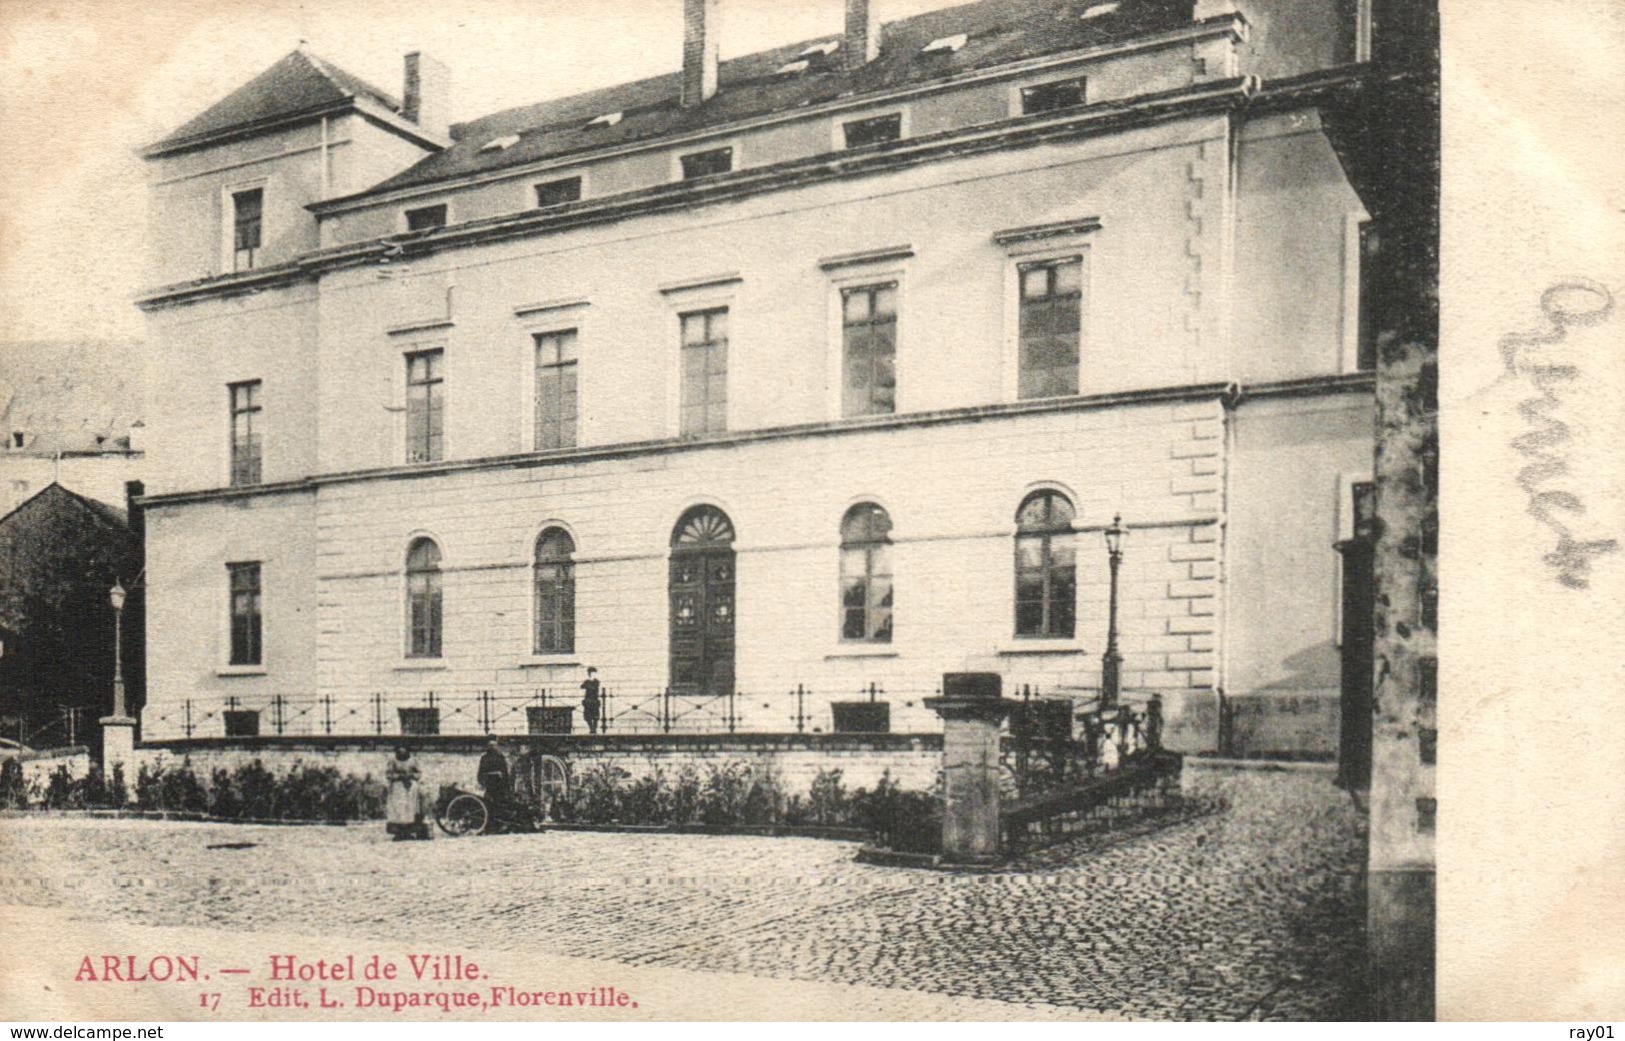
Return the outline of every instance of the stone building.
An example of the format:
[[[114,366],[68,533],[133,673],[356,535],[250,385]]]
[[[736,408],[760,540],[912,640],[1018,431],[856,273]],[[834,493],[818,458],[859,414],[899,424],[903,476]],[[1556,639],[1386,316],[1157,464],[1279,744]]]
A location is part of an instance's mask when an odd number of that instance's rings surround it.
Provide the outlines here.
[[[995,671],[1046,696],[1090,698],[1100,689],[1109,577],[1100,534],[1118,514],[1129,528],[1118,614],[1128,696],[1162,695],[1175,748],[1305,756],[1333,755],[1338,741],[1340,541],[1373,457],[1373,349],[1360,317],[1367,214],[1322,126],[1325,106],[1359,91],[1370,68],[1368,7],[1350,0],[984,0],[881,25],[863,0],[826,36],[719,62],[716,0],[686,0],[681,71],[448,125],[450,74],[424,54],[408,55],[399,99],[300,49],[144,152],[151,170],[147,558],[151,664],[144,736],[164,740],[241,733],[523,732],[541,695],[573,698],[592,664],[621,729],[832,730],[836,702],[886,701],[891,731],[936,730],[923,702],[944,670]]]

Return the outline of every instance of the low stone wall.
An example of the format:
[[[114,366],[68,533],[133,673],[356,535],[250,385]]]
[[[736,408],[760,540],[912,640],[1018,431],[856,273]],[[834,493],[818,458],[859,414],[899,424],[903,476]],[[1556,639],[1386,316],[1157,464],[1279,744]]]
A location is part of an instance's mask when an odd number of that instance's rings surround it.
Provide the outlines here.
[[[15,758],[20,761],[24,785],[27,790],[44,790],[51,776],[60,768],[65,768],[70,780],[79,780],[88,774],[91,764],[88,746],[69,746],[55,749],[23,751],[19,753],[7,753],[6,758]]]
[[[846,789],[872,788],[886,772],[900,787],[927,790],[934,788],[941,761],[942,735],[787,734],[783,735],[581,735],[503,739],[501,747],[511,760],[529,750],[562,758],[573,778],[604,762],[636,778],[661,770],[670,775],[688,763],[703,771],[710,764],[743,762],[755,769],[774,768],[787,792],[805,794],[819,770],[840,769]],[[387,761],[398,743],[407,743],[431,792],[448,783],[472,788],[484,739],[464,737],[423,737],[407,739],[386,736],[374,738],[297,738],[215,739],[144,744],[137,751],[138,761],[145,766],[175,768],[184,763],[205,779],[216,769],[231,770],[255,760],[277,773],[298,763],[335,768],[346,774],[382,779]]]

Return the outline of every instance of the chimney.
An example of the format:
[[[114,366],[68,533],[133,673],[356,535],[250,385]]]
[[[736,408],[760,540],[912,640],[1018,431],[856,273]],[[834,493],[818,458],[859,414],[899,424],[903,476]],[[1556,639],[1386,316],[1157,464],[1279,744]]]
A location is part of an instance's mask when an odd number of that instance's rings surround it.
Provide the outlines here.
[[[427,133],[444,138],[449,136],[451,79],[450,70],[443,64],[420,52],[406,54],[404,60],[403,117],[415,123]]]
[[[843,46],[846,64],[849,69],[856,69],[874,60],[878,55],[881,31],[874,4],[869,0],[846,0],[845,11],[845,40]]]
[[[683,64],[681,84],[681,105],[686,108],[700,104],[715,95],[718,87],[718,45],[719,27],[718,16],[719,0],[684,0],[684,31]]]

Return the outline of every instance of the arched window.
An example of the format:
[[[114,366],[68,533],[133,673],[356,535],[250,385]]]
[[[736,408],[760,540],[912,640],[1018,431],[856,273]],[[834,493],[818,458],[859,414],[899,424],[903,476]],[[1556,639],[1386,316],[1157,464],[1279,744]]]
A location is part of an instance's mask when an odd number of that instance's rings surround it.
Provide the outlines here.
[[[538,654],[565,654],[574,652],[574,580],[572,555],[576,547],[570,535],[560,528],[549,528],[538,538],[535,548],[534,574],[535,620],[534,651]]]
[[[1075,635],[1076,579],[1072,524],[1075,518],[1075,508],[1066,496],[1054,490],[1039,490],[1024,499],[1017,514],[1015,569],[1015,632],[1018,637],[1070,638]]]
[[[438,658],[442,652],[442,622],[441,551],[431,538],[419,538],[410,545],[406,560],[406,576],[408,627],[407,653],[409,657]]]
[[[891,522],[884,508],[872,503],[863,503],[848,509],[841,526],[840,582],[841,586],[841,640],[890,643],[893,629],[893,582],[890,561],[890,538]]]

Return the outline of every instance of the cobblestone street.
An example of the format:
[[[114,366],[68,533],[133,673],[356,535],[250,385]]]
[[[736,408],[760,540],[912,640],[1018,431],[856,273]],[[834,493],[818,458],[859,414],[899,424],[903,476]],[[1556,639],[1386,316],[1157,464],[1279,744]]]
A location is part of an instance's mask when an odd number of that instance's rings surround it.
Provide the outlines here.
[[[852,844],[805,839],[561,833],[398,844],[387,842],[382,827],[260,827],[34,817],[0,821],[0,903],[66,908],[79,917],[153,925],[345,935],[496,950],[531,950],[636,965],[912,990],[1138,1018],[1229,1019],[1336,1019],[1358,1014],[1352,989],[1360,968],[1363,825],[1348,797],[1319,770],[1239,770],[1189,767],[1186,790],[1202,813],[1158,831],[1080,840],[1045,850],[1000,873],[979,876],[857,865]]]

